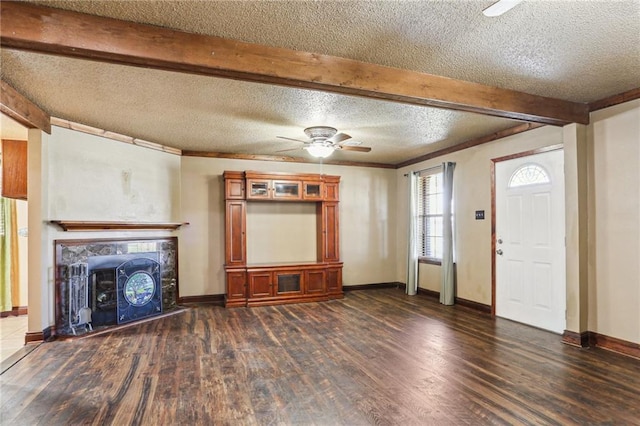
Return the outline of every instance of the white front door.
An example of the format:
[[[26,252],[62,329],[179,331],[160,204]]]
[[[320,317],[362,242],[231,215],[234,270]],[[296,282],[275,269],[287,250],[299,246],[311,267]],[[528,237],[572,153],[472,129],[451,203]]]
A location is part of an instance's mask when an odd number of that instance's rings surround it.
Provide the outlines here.
[[[566,301],[565,266],[564,166],[564,154],[561,149],[549,152],[497,162],[495,170],[496,200],[496,302],[495,311],[498,316],[559,333],[565,331],[566,321],[565,317]]]

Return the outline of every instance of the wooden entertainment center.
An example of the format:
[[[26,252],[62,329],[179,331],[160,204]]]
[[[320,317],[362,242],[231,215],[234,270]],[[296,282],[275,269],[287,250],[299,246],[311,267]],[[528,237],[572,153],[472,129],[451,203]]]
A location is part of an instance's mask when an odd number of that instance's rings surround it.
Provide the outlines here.
[[[225,262],[226,284],[225,307],[238,307],[321,301],[343,297],[342,280],[342,264],[339,254],[339,187],[340,177],[316,174],[271,173],[249,171],[225,171],[223,175],[225,190]],[[247,264],[246,235],[247,202],[293,202],[316,203],[316,224],[317,258],[316,262],[264,264]]]

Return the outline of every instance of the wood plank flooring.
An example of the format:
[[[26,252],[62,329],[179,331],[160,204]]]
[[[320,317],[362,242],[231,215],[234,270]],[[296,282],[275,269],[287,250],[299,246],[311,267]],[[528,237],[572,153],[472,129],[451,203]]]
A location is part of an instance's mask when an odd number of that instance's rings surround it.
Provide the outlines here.
[[[407,297],[397,288],[350,292],[341,300],[319,303],[231,309],[202,305],[186,312],[103,335],[44,344],[0,376],[0,424],[37,425],[111,424],[116,425],[268,425],[272,424],[339,425],[625,424],[640,424],[640,361],[598,349],[579,349],[561,344],[559,336],[460,307],[444,307],[426,296]]]

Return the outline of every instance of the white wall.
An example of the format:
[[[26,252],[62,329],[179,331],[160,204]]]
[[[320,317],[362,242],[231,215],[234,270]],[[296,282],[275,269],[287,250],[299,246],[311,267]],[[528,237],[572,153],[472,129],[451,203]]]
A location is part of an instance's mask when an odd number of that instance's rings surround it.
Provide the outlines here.
[[[593,198],[589,213],[589,263],[590,267],[589,282],[589,330],[602,334],[640,344],[640,100],[636,100],[592,113],[588,137],[592,151],[589,192]]]
[[[540,128],[430,160],[397,170],[397,206],[405,206],[407,202],[406,173],[432,167],[447,161],[456,162],[454,177],[454,197],[456,232],[457,292],[457,297],[488,305],[491,303],[491,159],[538,148],[562,143],[562,128],[546,126]],[[397,265],[397,281],[406,282],[406,248],[407,220],[406,215],[400,214],[397,222],[398,252]],[[422,263],[419,267],[419,287],[431,290],[440,291],[440,282],[439,267]],[[475,210],[485,210],[485,220],[475,220]]]
[[[34,250],[40,253],[40,262],[32,261],[30,251],[29,277],[29,289],[30,331],[41,331],[55,322],[54,254],[54,241],[58,239],[112,238],[133,237],[150,237],[172,235],[168,232],[148,231],[124,232],[64,232],[48,221],[53,220],[167,222],[180,222],[180,157],[174,155],[53,126],[51,136],[32,130],[29,134],[29,225],[30,229],[29,242],[30,250],[33,242]],[[43,307],[32,322],[31,312],[39,306]],[[35,165],[41,161],[40,177]]]
[[[344,286],[395,281],[396,276],[395,233],[396,208],[394,191],[396,177],[395,170],[360,167],[352,167],[311,164],[271,162],[189,157],[182,157],[182,220],[191,223],[180,230],[180,296],[225,294],[224,269],[224,199],[222,173],[226,170],[235,171],[249,170],[279,172],[318,173],[341,176],[340,191],[340,256],[344,263],[343,280]],[[286,244],[286,238],[279,241],[278,245]]]

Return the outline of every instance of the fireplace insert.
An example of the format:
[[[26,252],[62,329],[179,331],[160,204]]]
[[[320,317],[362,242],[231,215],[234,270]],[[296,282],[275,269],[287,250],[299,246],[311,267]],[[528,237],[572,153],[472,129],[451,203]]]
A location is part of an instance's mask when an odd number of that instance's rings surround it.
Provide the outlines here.
[[[93,256],[88,259],[89,298],[90,303],[92,326],[121,324],[156,315],[162,313],[162,304],[161,267],[158,261],[158,252],[102,256]]]

